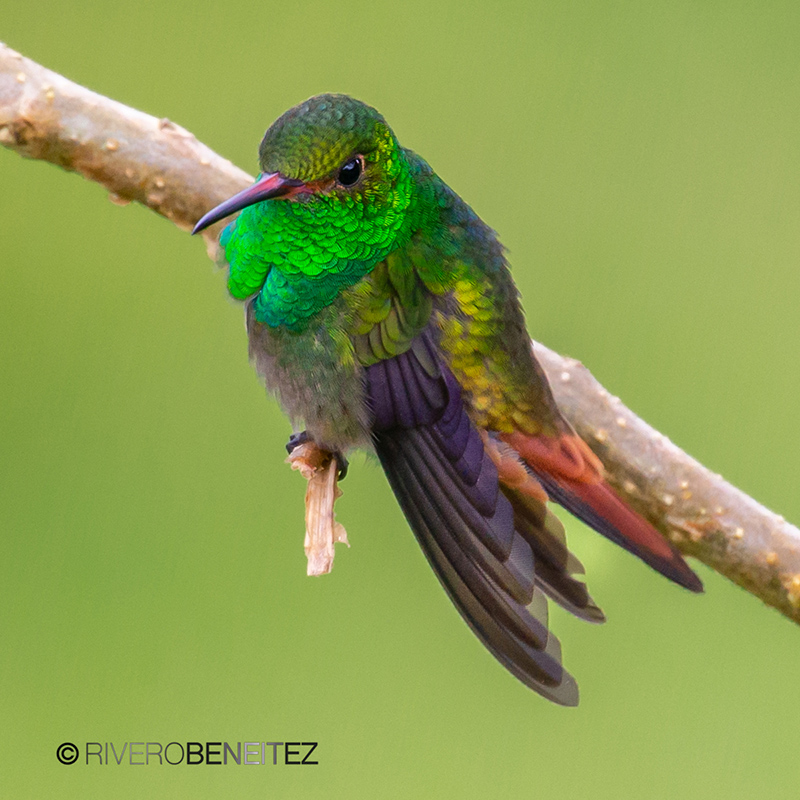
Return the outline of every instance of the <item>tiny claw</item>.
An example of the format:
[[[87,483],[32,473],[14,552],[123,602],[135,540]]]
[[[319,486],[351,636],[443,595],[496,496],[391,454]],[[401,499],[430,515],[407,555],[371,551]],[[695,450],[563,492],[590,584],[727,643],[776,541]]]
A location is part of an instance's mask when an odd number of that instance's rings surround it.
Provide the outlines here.
[[[293,433],[290,436],[286,446],[287,453],[291,455],[294,450],[301,445],[311,441],[311,438],[307,431],[304,431]]]
[[[338,468],[338,480],[342,482],[347,475],[349,467],[349,461],[337,450],[333,455]]]

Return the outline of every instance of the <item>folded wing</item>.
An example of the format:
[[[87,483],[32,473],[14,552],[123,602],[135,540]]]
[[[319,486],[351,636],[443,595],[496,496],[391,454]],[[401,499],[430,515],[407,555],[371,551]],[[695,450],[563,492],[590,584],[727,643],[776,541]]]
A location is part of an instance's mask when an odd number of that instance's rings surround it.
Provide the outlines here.
[[[574,706],[579,698],[575,681],[562,667],[559,641],[548,631],[545,593],[581,617],[602,622],[603,616],[576,575],[582,567],[567,550],[561,525],[546,509],[544,500],[501,482],[488,439],[478,431],[466,414],[460,386],[423,335],[404,353],[368,366],[367,386],[377,453],[399,502],[427,558],[458,610],[494,656],[522,682],[555,702]]]

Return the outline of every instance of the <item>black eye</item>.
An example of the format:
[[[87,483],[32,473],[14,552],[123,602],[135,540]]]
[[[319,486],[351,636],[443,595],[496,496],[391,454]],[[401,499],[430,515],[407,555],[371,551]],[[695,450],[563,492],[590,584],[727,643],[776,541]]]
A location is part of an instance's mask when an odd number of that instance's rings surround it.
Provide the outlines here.
[[[361,175],[362,171],[362,161],[360,155],[351,159],[342,166],[338,175],[338,181],[342,186],[349,187],[355,184]]]

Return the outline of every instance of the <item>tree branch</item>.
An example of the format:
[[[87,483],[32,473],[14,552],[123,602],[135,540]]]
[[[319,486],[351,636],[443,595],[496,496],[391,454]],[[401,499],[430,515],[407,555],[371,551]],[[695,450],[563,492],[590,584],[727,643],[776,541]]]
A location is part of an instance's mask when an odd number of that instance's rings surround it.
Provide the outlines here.
[[[694,556],[800,624],[800,531],[699,464],[639,418],[602,387],[581,364],[535,344],[536,353],[550,379],[559,407],[605,464],[612,485],[688,555]],[[139,202],[187,230],[210,208],[251,183],[253,178],[197,141],[193,135],[166,119],[158,119],[90,91],[42,67],[0,43],[0,143],[23,156],[47,161],[103,185],[116,203]],[[215,256],[219,225],[204,232],[210,255]]]
[[[205,211],[251,183],[252,177],[215,153],[187,131],[166,118],[159,119],[86,89],[26,58],[0,42],[0,143],[28,158],[45,160],[103,185],[116,203],[139,202],[188,231]],[[208,244],[215,243],[222,223],[205,233]]]
[[[606,467],[610,483],[634,507],[670,538],[683,553],[697,558],[800,624],[800,530],[764,507],[692,458],[638,417],[605,389],[579,361],[562,357],[539,343],[534,343],[535,353],[547,374],[559,407]]]

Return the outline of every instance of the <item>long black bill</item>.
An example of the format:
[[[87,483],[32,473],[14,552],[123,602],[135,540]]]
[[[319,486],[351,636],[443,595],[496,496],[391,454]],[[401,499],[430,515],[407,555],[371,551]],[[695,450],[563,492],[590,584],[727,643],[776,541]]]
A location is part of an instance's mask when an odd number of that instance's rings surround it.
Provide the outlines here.
[[[263,173],[255,184],[243,190],[214,208],[201,218],[192,231],[193,235],[201,231],[218,221],[246,207],[265,200],[287,196],[304,185],[302,181],[295,179],[287,178],[277,173]]]

